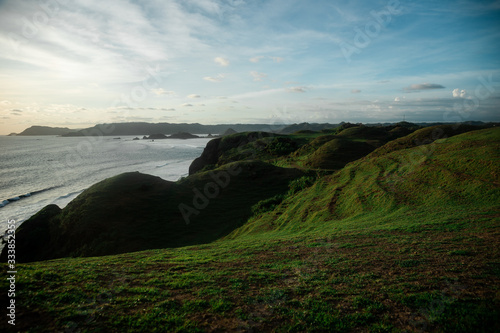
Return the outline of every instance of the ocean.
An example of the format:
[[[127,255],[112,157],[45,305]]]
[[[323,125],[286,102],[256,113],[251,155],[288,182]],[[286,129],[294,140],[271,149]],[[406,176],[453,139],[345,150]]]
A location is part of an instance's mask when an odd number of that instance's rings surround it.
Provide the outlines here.
[[[24,221],[47,205],[55,204],[62,208],[87,188],[102,180],[122,173],[135,171],[160,177],[166,180],[175,181],[188,174],[188,167],[194,159],[200,156],[210,138],[204,138],[183,140],[179,139],[151,140],[133,140],[135,136],[107,137],[67,137],[45,136],[0,136],[0,231],[1,235],[7,228],[8,220],[15,220],[17,227]]]

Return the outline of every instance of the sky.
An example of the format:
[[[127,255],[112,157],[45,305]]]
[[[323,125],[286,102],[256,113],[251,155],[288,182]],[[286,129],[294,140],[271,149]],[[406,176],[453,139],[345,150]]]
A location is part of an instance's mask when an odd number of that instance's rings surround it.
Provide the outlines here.
[[[81,128],[109,122],[264,123],[269,124],[362,122],[367,123],[408,121],[415,122],[500,121],[500,1],[353,0],[147,0],[0,0],[0,136],[19,131],[34,125]]]

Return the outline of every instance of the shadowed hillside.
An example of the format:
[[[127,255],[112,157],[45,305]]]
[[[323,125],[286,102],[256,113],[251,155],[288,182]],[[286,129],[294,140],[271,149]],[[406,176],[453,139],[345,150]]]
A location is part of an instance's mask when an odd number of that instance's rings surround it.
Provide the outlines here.
[[[90,256],[105,255],[157,248],[177,247],[214,241],[242,225],[251,214],[251,206],[259,201],[286,191],[290,181],[302,175],[299,170],[278,168],[259,161],[250,161],[235,163],[176,182],[169,182],[157,177],[137,173],[127,173],[105,180],[90,187],[61,210],[52,204],[21,225],[16,233],[16,242],[19,249],[16,258],[20,262],[40,260],[71,256]],[[2,254],[2,258],[6,259],[6,250]]]

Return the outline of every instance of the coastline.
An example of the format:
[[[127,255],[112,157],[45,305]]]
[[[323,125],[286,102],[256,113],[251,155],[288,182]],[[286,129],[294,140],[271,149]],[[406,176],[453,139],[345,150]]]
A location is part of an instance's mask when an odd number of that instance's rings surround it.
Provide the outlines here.
[[[92,146],[94,157],[84,150],[78,165],[68,165],[67,156],[79,156],[74,153],[88,141],[81,138],[63,138],[55,136],[0,136],[0,140],[6,149],[2,153],[5,157],[2,162],[3,183],[0,202],[7,201],[0,209],[0,231],[6,230],[8,219],[16,219],[18,226],[46,205],[55,204],[63,208],[87,188],[102,180],[127,171],[139,171],[169,180],[177,180],[187,175],[189,166],[202,152],[209,138],[160,140],[152,142],[147,140],[133,141],[133,136],[124,137],[120,140],[115,140],[111,137],[104,138],[101,144]],[[142,156],[136,160],[128,161],[134,155]],[[27,167],[34,164],[37,167]]]

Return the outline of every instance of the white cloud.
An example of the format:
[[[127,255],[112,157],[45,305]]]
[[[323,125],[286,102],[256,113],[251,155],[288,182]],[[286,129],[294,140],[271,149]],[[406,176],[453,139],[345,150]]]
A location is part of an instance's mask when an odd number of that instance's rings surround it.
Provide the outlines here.
[[[254,81],[261,81],[268,76],[264,73],[260,73],[255,71],[251,71],[250,74],[253,78]]]
[[[255,56],[257,57],[250,58],[249,61],[253,63],[257,63],[264,59],[270,59],[274,61],[272,62],[281,63],[285,59],[281,57],[269,56]]]
[[[214,1],[210,0],[191,0],[190,3],[196,6],[206,12],[210,14],[220,15],[222,11],[222,9],[218,3]]]
[[[453,98],[465,98],[467,94],[466,90],[463,89],[461,90],[457,88],[452,91]]]
[[[194,105],[187,103],[183,103],[185,104],[181,104],[181,107],[191,107]]]
[[[229,98],[233,100],[243,99],[247,99],[258,100],[262,98],[267,96],[279,94],[284,92],[284,89],[267,89],[265,90],[248,92],[240,94],[230,96]]]
[[[361,90],[357,89],[353,89],[352,91],[351,89],[351,93],[356,94],[361,93]]]
[[[265,58],[265,56],[257,56],[252,58],[251,57],[250,62],[254,63],[258,63],[260,60]]]
[[[397,97],[393,100],[396,102],[400,102],[401,101],[400,97]]]
[[[226,59],[221,57],[217,57],[214,59],[214,63],[215,62],[221,66],[224,66],[225,67],[229,65],[230,64],[229,60]]]
[[[293,87],[287,88],[287,91],[291,92],[302,93],[306,92],[306,88],[301,86],[297,86],[299,87]]]
[[[215,77],[204,77],[203,79],[207,81],[214,82],[219,82],[223,81],[223,80],[225,76],[224,74],[219,74]]]
[[[201,96],[197,94],[191,94],[187,96],[187,98],[194,99],[200,98]]]
[[[173,91],[167,91],[162,88],[155,88],[157,89],[152,89],[152,92],[156,94],[157,95],[175,95],[175,92]]]

